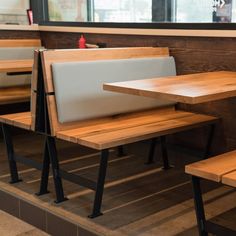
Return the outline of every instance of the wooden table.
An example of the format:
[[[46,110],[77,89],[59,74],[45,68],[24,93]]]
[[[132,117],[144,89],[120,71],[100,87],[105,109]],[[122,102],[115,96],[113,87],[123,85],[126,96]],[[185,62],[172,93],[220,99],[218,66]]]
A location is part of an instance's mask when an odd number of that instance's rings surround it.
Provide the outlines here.
[[[212,101],[236,96],[236,72],[221,71],[217,72],[211,72],[177,76],[165,77],[132,81],[112,83],[108,83],[103,85],[104,90],[122,93],[142,96],[154,98],[172,100],[176,102],[188,103],[189,104],[194,104]]]
[[[0,60],[0,73],[5,72],[32,72],[33,60],[29,59],[30,60]]]

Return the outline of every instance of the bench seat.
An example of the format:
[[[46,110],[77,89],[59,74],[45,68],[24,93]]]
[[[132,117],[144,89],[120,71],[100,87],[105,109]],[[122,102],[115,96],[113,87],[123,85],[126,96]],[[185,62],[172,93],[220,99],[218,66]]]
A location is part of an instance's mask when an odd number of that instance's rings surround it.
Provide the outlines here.
[[[0,116],[0,122],[6,124],[16,127],[28,130],[31,130],[32,117],[31,112],[20,112],[22,113],[17,113],[4,115]]]
[[[196,176],[205,179],[211,180],[217,182],[231,183],[232,178],[234,177],[235,179],[235,188],[236,186],[236,173],[234,173],[236,170],[236,150],[234,151],[228,152],[211,158],[188,165],[185,168],[185,172],[194,176]],[[232,171],[232,176],[231,174]]]
[[[19,86],[15,87],[12,87],[0,88],[0,105],[5,104],[9,104],[21,102],[25,102],[30,101],[31,91],[31,90],[30,86]]]
[[[138,112],[107,117],[83,122],[75,128],[57,132],[56,137],[60,139],[76,143],[99,150],[113,147],[156,137],[175,133],[197,127],[200,125],[208,124],[216,122],[218,118],[211,116],[182,111],[170,107],[168,108],[161,108]],[[0,122],[16,127],[31,130],[32,126],[32,117],[31,112],[22,112],[24,113],[19,113],[4,115],[0,116]]]
[[[17,103],[28,102],[30,101],[30,96],[31,76],[32,66],[34,54],[34,50],[41,48],[41,39],[0,39],[0,105],[4,105]]]
[[[236,235],[236,231],[233,230],[220,224],[215,223],[210,220],[206,220],[204,205],[202,194],[201,185],[201,180],[205,179],[224,184],[232,187],[236,187],[236,150],[229,152],[201,161],[185,166],[185,172],[192,175],[192,180],[194,199],[195,208],[198,227],[199,235],[208,235],[209,232],[213,235]]]
[[[227,174],[222,177],[222,183],[233,187],[236,187],[236,170]]]
[[[118,146],[143,140],[174,133],[196,127],[200,125],[216,122],[217,118],[212,116],[197,114],[189,112],[175,110],[174,108],[160,108],[146,111],[136,112],[110,117],[102,118],[94,120],[82,122],[77,128],[57,132],[56,135],[57,138],[76,143],[99,150]]]

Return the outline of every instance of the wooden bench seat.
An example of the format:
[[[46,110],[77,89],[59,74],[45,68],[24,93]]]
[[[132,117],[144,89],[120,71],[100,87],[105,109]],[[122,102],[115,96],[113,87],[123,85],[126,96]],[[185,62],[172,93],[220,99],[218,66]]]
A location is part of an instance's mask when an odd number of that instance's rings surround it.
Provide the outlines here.
[[[16,86],[18,87],[14,87],[0,88],[0,105],[7,104],[18,103],[23,102],[30,101],[31,91],[30,86]]]
[[[185,168],[185,172],[191,175],[210,180],[217,182],[222,182],[222,178],[226,175],[232,172],[236,171],[236,151],[232,151],[211,158],[188,165]]]
[[[32,117],[31,112],[22,112],[20,113],[8,114],[0,116],[0,122],[12,126],[28,130],[31,130],[32,124]]]
[[[236,171],[232,171],[234,172],[231,172],[222,176],[222,183],[229,186],[236,187]]]
[[[198,225],[199,235],[208,235],[208,233],[212,233],[214,235],[218,235],[220,231],[222,233],[219,235],[236,235],[236,231],[215,223],[211,222],[210,220],[206,220],[201,187],[201,180],[205,179],[224,184],[232,187],[236,187],[236,150],[229,152],[201,161],[185,166],[185,172],[192,175],[192,179],[194,198],[195,208],[197,221]]]
[[[109,148],[113,148],[138,141],[152,139],[152,143],[148,157],[153,157],[156,138],[161,136],[163,159],[165,170],[169,167],[164,135],[208,125],[211,127],[219,119],[215,117],[177,110],[175,108],[176,103],[161,100],[130,97],[108,93],[102,90],[103,83],[112,80],[137,79],[176,74],[174,58],[169,56],[168,48],[121,48],[119,49],[63,50],[44,50],[40,52],[39,58],[35,58],[33,73],[32,90],[32,100],[31,113],[25,113],[9,116],[1,116],[5,143],[12,143],[8,126],[26,127],[45,136],[45,144],[40,194],[47,194],[49,164],[51,164],[56,194],[56,199],[58,203],[65,200],[62,182],[62,178],[95,191],[95,199],[91,217],[99,217],[100,213],[109,153]],[[80,144],[101,151],[100,161],[97,181],[92,181],[82,176],[73,174],[60,169],[56,149],[56,138]],[[18,182],[19,178],[17,173],[16,162],[11,155],[12,147],[7,145],[12,182]]]
[[[31,76],[33,60],[34,50],[41,47],[41,39],[26,39],[28,40],[20,39],[13,39],[9,40],[1,39],[0,42],[0,105],[25,102],[29,102],[31,94],[30,92]]]
[[[175,110],[172,106],[172,108],[161,108],[153,110],[138,112],[111,117],[108,117],[85,122],[81,122],[80,127],[58,132],[56,133],[56,137],[67,141],[76,143],[100,150],[143,140],[175,133],[201,125],[208,124],[215,122],[217,118],[210,116]]]

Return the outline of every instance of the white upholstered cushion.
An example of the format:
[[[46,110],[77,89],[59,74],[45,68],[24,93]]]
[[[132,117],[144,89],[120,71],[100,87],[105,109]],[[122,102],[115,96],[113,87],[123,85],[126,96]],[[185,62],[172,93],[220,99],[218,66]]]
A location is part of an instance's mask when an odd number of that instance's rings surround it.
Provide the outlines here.
[[[134,59],[112,60],[81,62],[55,63],[52,66],[53,78],[56,98],[58,117],[59,122],[63,123],[116,114],[138,110],[173,104],[173,102],[122,94],[104,91],[102,87],[104,83],[108,83],[122,81],[142,79],[156,77],[176,75],[176,71],[174,59],[173,57],[162,57],[158,58],[144,58]]]
[[[34,51],[35,49],[39,49],[39,47],[8,47],[4,48],[0,48],[0,62],[1,64],[1,60],[18,60],[29,59],[33,59],[34,55]],[[22,85],[29,85],[31,82],[31,75],[13,75],[9,76],[5,73],[0,73],[0,87],[6,87]]]

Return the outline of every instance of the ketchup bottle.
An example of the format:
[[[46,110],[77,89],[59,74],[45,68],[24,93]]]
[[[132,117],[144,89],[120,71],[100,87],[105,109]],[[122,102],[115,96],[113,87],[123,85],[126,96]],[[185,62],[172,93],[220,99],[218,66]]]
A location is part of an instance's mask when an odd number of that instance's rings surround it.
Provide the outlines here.
[[[81,36],[78,42],[78,47],[81,49],[85,49],[86,47],[86,38],[85,40],[84,35],[81,35]]]

